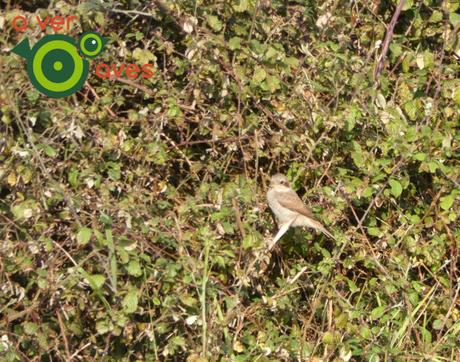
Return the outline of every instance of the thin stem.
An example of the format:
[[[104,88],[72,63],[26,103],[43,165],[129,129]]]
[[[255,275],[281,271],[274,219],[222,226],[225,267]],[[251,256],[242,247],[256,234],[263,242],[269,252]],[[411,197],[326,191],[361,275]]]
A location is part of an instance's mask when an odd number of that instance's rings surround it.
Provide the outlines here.
[[[208,271],[209,249],[209,241],[206,237],[205,242],[205,254],[204,267],[202,283],[201,294],[202,319],[202,356],[206,358],[207,352],[207,332],[206,309],[206,289],[208,278]]]

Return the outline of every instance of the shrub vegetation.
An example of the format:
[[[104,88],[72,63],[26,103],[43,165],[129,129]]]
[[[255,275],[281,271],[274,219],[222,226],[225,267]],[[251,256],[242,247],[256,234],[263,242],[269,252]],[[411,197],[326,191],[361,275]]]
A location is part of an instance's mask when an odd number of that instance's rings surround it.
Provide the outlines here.
[[[1,37],[0,72],[0,358],[5,361],[349,361],[460,360],[459,206],[460,188],[460,12],[458,0],[406,0],[402,6],[395,0],[343,0],[119,1],[77,0],[6,1],[0,14]],[[35,16],[79,16],[67,34],[77,37],[82,31],[98,31],[110,40],[101,56],[91,61],[90,75],[82,90],[67,98],[51,99],[39,93],[30,83],[23,59],[7,51],[27,36],[33,45],[45,34],[36,25]],[[290,230],[271,253],[265,244],[277,230],[265,199],[270,174],[285,172],[299,195],[336,237],[336,242],[309,230]],[[133,79],[124,76],[101,79],[94,74],[97,64],[154,64],[154,77]],[[10,24],[17,14],[29,18],[32,28],[20,34]]]

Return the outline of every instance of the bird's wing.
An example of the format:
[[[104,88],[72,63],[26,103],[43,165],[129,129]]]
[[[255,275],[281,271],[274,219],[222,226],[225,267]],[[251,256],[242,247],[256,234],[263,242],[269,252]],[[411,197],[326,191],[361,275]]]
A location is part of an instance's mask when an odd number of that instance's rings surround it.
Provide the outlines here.
[[[308,209],[294,190],[287,191],[277,192],[276,198],[280,205],[288,209],[299,213],[311,219],[316,220],[313,214],[309,208]]]

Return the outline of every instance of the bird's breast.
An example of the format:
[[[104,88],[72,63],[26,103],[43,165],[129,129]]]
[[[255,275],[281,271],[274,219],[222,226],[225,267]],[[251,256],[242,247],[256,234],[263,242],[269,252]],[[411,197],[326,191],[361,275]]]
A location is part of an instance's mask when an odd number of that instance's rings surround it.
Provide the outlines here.
[[[267,198],[268,204],[275,216],[278,221],[278,223],[283,224],[289,222],[298,215],[294,212],[281,205],[277,199],[281,196],[277,192],[273,190],[269,190],[267,194]]]

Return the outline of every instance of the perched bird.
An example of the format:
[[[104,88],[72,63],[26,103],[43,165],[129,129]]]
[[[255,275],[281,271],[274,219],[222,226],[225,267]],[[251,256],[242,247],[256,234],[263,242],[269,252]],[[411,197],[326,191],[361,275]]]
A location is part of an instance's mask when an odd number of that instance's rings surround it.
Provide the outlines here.
[[[271,249],[287,230],[291,227],[304,226],[312,228],[320,231],[329,237],[335,239],[331,233],[318,221],[315,218],[310,209],[307,208],[295,191],[290,188],[289,182],[286,176],[282,174],[274,174],[270,180],[270,187],[267,193],[267,201],[277,220],[279,230],[268,249]]]

